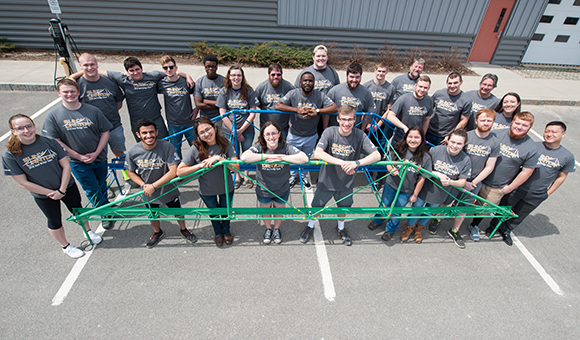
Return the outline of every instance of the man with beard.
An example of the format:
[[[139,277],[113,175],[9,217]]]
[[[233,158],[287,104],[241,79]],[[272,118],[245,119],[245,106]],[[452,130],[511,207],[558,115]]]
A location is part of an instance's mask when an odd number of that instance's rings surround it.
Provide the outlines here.
[[[424,69],[425,64],[425,60],[422,58],[415,58],[412,65],[411,65],[407,74],[403,74],[398,76],[394,78],[391,84],[394,86],[395,94],[393,98],[393,102],[406,93],[413,93],[415,89],[415,85]]]
[[[521,112],[515,115],[509,130],[501,130],[497,132],[497,136],[500,146],[500,156],[492,173],[484,180],[479,196],[494,204],[498,205],[504,195],[509,194],[527,181],[537,167],[538,151],[538,147],[527,134],[534,122],[534,116],[529,112]],[[513,244],[509,230],[505,229],[499,231],[505,243],[509,245]],[[481,222],[483,218],[476,218],[472,221],[470,229],[478,226]],[[496,225],[490,225],[485,234],[490,235]]]
[[[538,166],[534,171],[531,177],[522,185],[510,194],[503,197],[500,203],[502,206],[506,205],[511,206],[513,211],[518,215],[518,217],[510,219],[502,223],[498,229],[501,234],[508,233],[512,231],[534,210],[546,199],[554,193],[563,183],[567,177],[568,173],[575,172],[575,159],[573,154],[561,145],[561,140],[566,134],[566,125],[560,121],[554,121],[547,124],[545,128],[543,142],[536,142],[539,149],[537,161]],[[490,226],[495,226],[498,222],[494,218]]]
[[[468,141],[463,151],[469,156],[471,163],[471,176],[462,188],[476,195],[480,192],[482,181],[486,179],[493,170],[499,155],[499,143],[495,134],[490,132],[494,122],[496,114],[494,110],[485,107],[476,113],[476,129],[468,132]],[[459,218],[454,219],[452,228],[448,232],[458,247],[464,248],[465,245],[459,232],[465,214],[461,214]],[[468,194],[460,194],[457,190],[453,190],[454,196],[459,197],[458,201],[458,205],[463,206],[472,206],[475,202],[473,198]],[[470,226],[470,236],[476,242],[480,240],[479,228],[476,226]],[[440,221],[434,219],[429,226],[429,232],[434,234]]]
[[[433,100],[428,95],[431,83],[430,77],[424,75],[420,77],[415,85],[415,91],[412,93],[407,93],[401,96],[383,116],[383,118],[388,120],[396,126],[392,143],[393,145],[400,140],[401,136],[407,131],[409,127],[416,126],[422,127],[425,132],[429,125],[430,118],[433,113]],[[382,121],[376,125],[382,126]]]
[[[328,97],[339,107],[346,105],[352,106],[356,112],[376,112],[376,108],[373,96],[369,90],[365,86],[360,86],[361,78],[363,71],[362,67],[359,63],[355,62],[349,65],[346,71],[347,81],[332,88],[328,93]],[[337,116],[327,116],[327,115],[323,117],[323,126],[325,129],[329,126],[338,126]],[[357,116],[355,126],[362,120],[364,120],[364,116]],[[361,129],[366,130],[366,126],[369,122],[363,122]]]
[[[301,88],[291,90],[283,97],[279,101],[275,106],[276,110],[295,113],[290,115],[287,142],[308,155],[312,153],[318,139],[317,125],[320,118],[319,114],[329,114],[337,111],[337,107],[328,96],[314,88],[315,79],[313,74],[309,72],[304,72],[300,79],[300,84]],[[302,182],[306,188],[310,188],[311,184],[307,178],[308,171],[302,171]],[[291,176],[289,180],[291,189],[296,184],[298,171],[292,171]]]
[[[475,129],[475,116],[478,111],[484,108],[489,108],[494,109],[500,102],[498,98],[490,92],[497,87],[498,77],[494,74],[488,73],[483,76],[479,84],[479,90],[469,91],[465,93],[467,99],[471,101],[471,114],[466,126],[467,131]]]
[[[426,132],[426,140],[435,145],[443,144],[447,144],[449,134],[456,129],[464,129],[471,114],[471,101],[466,98],[465,93],[461,91],[462,79],[461,75],[457,72],[453,72],[448,75],[446,82],[447,88],[436,91],[432,97],[434,104],[434,113],[430,120],[429,126]]]
[[[180,160],[172,144],[166,141],[158,140],[158,131],[154,121],[144,118],[137,121],[137,137],[142,141],[127,149],[126,167],[132,180],[142,188],[146,207],[159,208],[163,204],[170,208],[180,208],[181,206],[178,190],[174,184],[164,185],[175,177],[178,164]],[[159,220],[150,220],[154,233],[146,244],[147,248],[153,248],[159,243],[164,233],[161,229]],[[186,229],[184,219],[178,220],[181,234],[186,240],[193,243],[197,241],[197,237]],[[181,219],[185,216],[175,216]]]
[[[260,104],[260,108],[263,110],[275,110],[275,106],[281,98],[295,87],[289,82],[283,79],[282,74],[282,67],[276,63],[272,63],[268,69],[268,80],[261,83],[255,89],[256,96]],[[285,138],[286,138],[290,115],[288,114],[260,113],[260,127],[268,121],[275,121],[281,128]]]
[[[199,116],[206,117],[211,119],[219,115],[219,109],[216,105],[216,101],[219,94],[219,90],[223,87],[224,81],[224,76],[217,74],[218,64],[218,58],[214,55],[206,55],[203,59],[203,63],[206,74],[198,79],[195,84],[194,95],[194,99],[196,108],[199,109]],[[222,124],[221,120],[215,123],[220,129]]]

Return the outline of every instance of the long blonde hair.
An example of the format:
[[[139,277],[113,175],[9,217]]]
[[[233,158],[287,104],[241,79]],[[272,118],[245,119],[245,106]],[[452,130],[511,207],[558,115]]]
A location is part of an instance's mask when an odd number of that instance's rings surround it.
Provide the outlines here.
[[[12,132],[9,139],[6,147],[8,151],[15,155],[22,155],[23,151],[22,150],[22,143],[19,137]],[[28,116],[23,114],[16,114],[9,118],[9,125],[12,131],[13,127],[13,121],[20,118],[24,118],[29,120],[34,127],[35,125],[34,121]],[[37,133],[36,135],[37,139],[39,136]]]

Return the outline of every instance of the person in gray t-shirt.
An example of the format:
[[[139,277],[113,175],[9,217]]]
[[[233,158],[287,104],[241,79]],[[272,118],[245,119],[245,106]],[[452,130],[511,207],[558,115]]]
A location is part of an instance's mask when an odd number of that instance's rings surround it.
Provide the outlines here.
[[[362,66],[358,63],[355,62],[350,64],[347,68],[346,73],[347,77],[347,81],[332,88],[328,93],[328,97],[339,106],[348,105],[353,107],[356,112],[374,113],[376,112],[376,108],[372,94],[366,87],[360,85],[362,73]],[[335,116],[326,115],[322,117],[324,129],[329,126],[339,126]],[[363,121],[359,126],[364,132],[369,122],[365,119],[365,115],[361,116],[357,116],[356,124]]]
[[[215,163],[228,159],[237,159],[236,154],[230,142],[220,134],[215,124],[207,117],[198,117],[194,123],[194,130],[198,138],[186,154],[183,160],[179,165],[177,171],[178,176],[182,177],[198,171],[199,170],[212,169],[199,175],[199,186],[200,196],[207,207],[211,209],[220,207],[223,208],[231,205],[233,200],[234,188],[231,174],[224,175],[224,168],[221,166],[213,168]],[[229,245],[234,241],[230,231],[230,221],[226,217],[222,215],[222,219],[212,219],[211,222],[214,230],[216,247],[222,246],[224,242]],[[239,171],[239,164],[230,164],[226,166],[232,170]],[[210,215],[210,217],[220,217],[217,215]]]
[[[217,73],[218,65],[218,60],[216,56],[212,55],[206,55],[203,60],[203,63],[206,74],[198,79],[195,84],[194,97],[196,107],[199,111],[199,115],[203,117],[207,117],[211,119],[219,115],[219,109],[216,105],[216,101],[219,94],[219,91],[223,86],[225,78]],[[218,127],[222,125],[221,121],[217,122]]]
[[[421,58],[415,58],[412,64],[409,68],[409,72],[395,77],[391,83],[394,87],[395,93],[393,97],[393,103],[401,96],[406,93],[413,93],[415,90],[415,85],[420,76],[424,69],[425,64],[425,60]]]
[[[466,92],[467,97],[471,102],[471,114],[466,127],[468,131],[475,129],[475,116],[480,109],[487,108],[494,109],[499,103],[499,99],[490,92],[497,87],[498,77],[494,74],[488,73],[483,76],[479,84],[479,90],[475,90]]]
[[[509,92],[503,96],[501,100],[495,108],[497,114],[496,119],[493,125],[492,130],[500,130],[509,129],[512,121],[515,114],[521,112],[521,100],[518,94],[513,92]]]
[[[297,77],[294,84],[295,88],[300,88],[300,84],[302,76],[306,71],[312,73],[315,79],[314,89],[327,94],[331,88],[340,83],[340,80],[337,72],[331,67],[327,65],[328,59],[327,48],[323,45],[317,45],[313,50],[313,59],[314,63],[301,72]]]
[[[358,167],[371,164],[380,160],[380,155],[377,149],[363,131],[354,128],[356,113],[355,109],[347,104],[339,108],[338,115],[339,126],[326,129],[321,137],[311,158],[321,160],[327,163],[321,166],[319,183],[311,203],[311,207],[324,207],[333,196],[338,207],[349,207],[353,205],[352,193],[355,177]],[[344,214],[339,216],[337,228],[338,233],[345,245],[350,246],[352,241],[344,225]],[[306,243],[310,237],[315,224],[311,219],[301,235],[301,242]]]
[[[192,108],[191,94],[193,93],[193,89],[189,88],[186,79],[178,75],[178,67],[174,59],[169,56],[163,56],[160,61],[161,65],[165,72],[166,76],[158,82],[158,92],[164,95],[165,110],[168,128],[168,132],[170,136],[170,141],[174,146],[179,157],[182,158],[182,149],[181,144],[184,137],[191,147],[196,135],[193,131]]]
[[[257,183],[259,184],[256,188],[256,194],[261,208],[283,208],[289,197],[290,185],[289,187],[290,167],[288,164],[272,164],[276,162],[286,162],[298,164],[302,164],[308,161],[308,155],[289,144],[284,142],[282,131],[279,125],[273,121],[269,121],[263,125],[259,135],[258,142],[241,155],[241,160],[248,163],[262,161],[268,162],[268,164],[258,164],[256,174]],[[274,220],[274,229],[272,230],[270,215],[265,215],[264,224],[266,228],[264,235],[264,243],[269,244],[273,238],[276,243],[281,243],[281,234],[279,228],[281,224],[282,220]]]
[[[275,110],[275,106],[281,98],[294,88],[292,84],[282,78],[282,67],[276,63],[272,63],[268,69],[268,79],[257,86],[255,91],[259,104],[261,110]],[[287,128],[288,128],[290,115],[288,114],[272,113],[260,113],[260,128],[268,121],[274,121],[282,128],[284,140],[286,138]]]
[[[537,160],[537,167],[527,181],[510,194],[503,197],[499,205],[506,205],[511,206],[514,212],[518,217],[507,220],[499,226],[500,233],[510,232],[524,221],[527,216],[533,211],[546,199],[550,196],[563,184],[567,177],[568,173],[575,172],[575,159],[573,154],[561,145],[561,140],[566,134],[566,125],[562,122],[558,121],[554,121],[547,124],[544,133],[544,142],[536,142],[539,150]],[[491,226],[497,225],[497,221],[492,221]]]
[[[432,97],[434,104],[434,112],[431,118],[426,136],[427,140],[434,145],[445,144],[447,143],[449,133],[456,129],[464,129],[471,114],[471,102],[467,99],[465,94],[460,88],[463,82],[461,75],[457,72],[453,72],[448,75],[446,82],[447,88],[436,91]]]
[[[142,208],[148,207],[158,208],[163,204],[170,208],[181,208],[179,197],[179,192],[175,184],[166,184],[175,177],[179,159],[172,144],[166,141],[158,140],[158,131],[154,121],[144,118],[137,121],[137,134],[141,141],[128,149],[125,164],[131,179],[142,188],[144,204],[140,204]],[[154,233],[146,244],[147,248],[152,248],[160,241],[164,233],[160,227],[160,220],[150,220]],[[180,228],[181,235],[190,242],[194,243],[198,239],[185,227],[185,220],[181,219],[177,221]],[[184,215],[176,215],[177,218],[184,218]]]
[[[386,119],[393,123],[396,127],[392,142],[392,144],[396,144],[403,134],[407,131],[409,127],[416,126],[422,127],[425,132],[427,130],[433,110],[433,101],[428,95],[431,83],[429,76],[420,76],[415,86],[415,92],[403,94],[383,116],[382,118]],[[382,126],[384,122],[380,121],[377,125]]]

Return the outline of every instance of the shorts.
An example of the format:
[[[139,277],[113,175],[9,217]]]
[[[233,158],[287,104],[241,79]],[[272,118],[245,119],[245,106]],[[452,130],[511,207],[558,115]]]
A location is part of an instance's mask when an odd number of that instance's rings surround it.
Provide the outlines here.
[[[317,189],[311,203],[311,207],[324,207],[329,200],[333,197],[337,203],[336,205],[339,207],[352,207],[353,203],[352,189],[344,191],[328,191],[317,188]],[[343,198],[345,199],[339,202],[337,202]]]
[[[168,207],[171,208],[181,208],[180,197],[178,197],[180,196],[176,197],[172,200],[164,204]],[[152,207],[150,208],[159,208],[163,205],[162,204],[156,203],[150,203],[148,204]]]
[[[279,197],[266,197],[258,195],[257,194],[257,199],[260,204],[265,205],[270,205],[272,202],[279,205],[285,205],[288,200],[290,192],[285,193],[287,194],[279,195]]]
[[[489,186],[485,184],[483,184],[479,192],[479,196],[496,205],[500,205],[499,204],[501,200],[504,195],[503,190],[503,188],[494,188]],[[481,205],[487,205],[489,204],[485,203]]]
[[[110,130],[110,134],[108,142],[109,147],[110,146],[111,150],[118,151],[126,151],[124,131],[122,125]]]

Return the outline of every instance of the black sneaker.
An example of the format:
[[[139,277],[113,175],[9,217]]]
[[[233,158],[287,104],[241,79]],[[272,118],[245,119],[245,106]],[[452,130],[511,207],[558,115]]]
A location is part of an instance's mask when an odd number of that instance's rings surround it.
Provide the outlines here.
[[[428,227],[428,232],[431,234],[436,234],[438,227],[441,222],[440,220],[436,219],[431,219],[431,220]]]
[[[465,244],[459,232],[456,232],[452,230],[452,228],[451,227],[448,231],[449,236],[453,239],[454,243],[460,248],[463,249],[465,248]]]
[[[272,234],[272,229],[266,229],[266,230],[263,237],[264,238],[263,241],[264,244],[269,244],[271,242]]]
[[[370,230],[374,230],[381,226],[384,222],[384,221],[379,224],[378,225],[373,222],[375,221],[371,221],[368,225],[368,229]]]
[[[494,228],[490,226],[490,227],[487,228],[485,232],[486,236],[489,238],[491,235],[494,229]]]
[[[102,227],[106,230],[108,230],[114,227],[114,221],[108,220],[102,220],[101,223]],[[103,216],[103,218],[112,218],[112,216]]]
[[[289,186],[291,190],[295,185],[297,181],[296,177],[291,177],[289,180]]]
[[[501,231],[500,233],[504,242],[509,246],[512,246],[513,244],[513,240],[512,240],[510,231]]]
[[[313,232],[313,228],[306,226],[301,234],[300,239],[301,242],[303,243],[307,243],[310,238],[311,237]]]
[[[387,231],[386,231],[382,234],[381,239],[384,241],[390,241],[392,237],[392,233],[391,233]]]
[[[162,230],[161,229],[159,233],[154,233],[147,243],[146,246],[148,248],[152,248],[156,246],[159,242],[163,236],[164,234]]]
[[[188,229],[182,229],[184,230],[180,230],[182,236],[188,241],[192,243],[198,242],[197,241],[197,237],[192,233],[190,233]]]
[[[311,184],[307,178],[305,177],[303,177],[302,180],[303,186],[308,189],[312,188]]]
[[[272,235],[276,244],[280,244],[282,241],[281,237],[281,233],[279,229],[274,229],[273,231],[273,235]]]
[[[338,226],[336,228],[339,236],[342,238],[343,244],[347,245],[345,246],[350,246],[352,245],[352,241],[346,229],[347,228],[341,229],[339,229]]]

